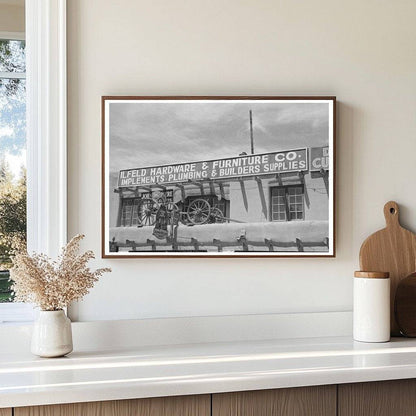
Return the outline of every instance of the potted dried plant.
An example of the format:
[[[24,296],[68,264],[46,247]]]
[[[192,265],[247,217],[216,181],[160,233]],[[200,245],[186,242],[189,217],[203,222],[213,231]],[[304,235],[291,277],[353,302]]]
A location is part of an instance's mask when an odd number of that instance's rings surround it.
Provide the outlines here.
[[[108,268],[103,268],[93,271],[89,269],[87,263],[95,257],[91,250],[79,255],[79,245],[84,236],[78,234],[63,248],[61,254],[55,262],[45,255],[36,253],[29,255],[25,249],[16,253],[13,259],[13,266],[10,272],[10,277],[13,282],[14,301],[32,303],[40,308],[39,319],[34,323],[31,348],[33,354],[43,357],[55,357],[62,356],[71,352],[73,348],[72,339],[71,321],[67,318],[63,309],[73,301],[78,300],[85,296],[103,273],[112,271]]]

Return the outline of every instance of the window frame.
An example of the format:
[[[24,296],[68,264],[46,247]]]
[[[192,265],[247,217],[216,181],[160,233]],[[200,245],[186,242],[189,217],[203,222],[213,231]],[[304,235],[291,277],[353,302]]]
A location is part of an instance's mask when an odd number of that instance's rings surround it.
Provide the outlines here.
[[[289,216],[290,217],[292,213],[295,213],[295,217],[294,219],[290,218],[289,219],[289,221],[301,221],[305,220],[305,187],[302,183],[298,185],[292,185],[287,187],[287,193],[289,212]],[[293,190],[295,191],[297,189],[301,189],[301,193],[299,194],[295,192],[295,193],[291,194],[289,190]],[[301,211],[297,210],[296,207],[297,205],[301,205]],[[300,196],[301,197],[301,201],[300,203],[296,200],[296,198]],[[297,218],[297,217],[298,212],[302,214],[302,218]],[[291,201],[291,197],[295,199],[295,201],[292,205]],[[291,205],[295,206],[295,210],[291,210]]]
[[[286,200],[286,195],[287,195],[285,186],[272,186],[274,187],[270,187],[270,221],[273,222],[287,222],[288,220],[288,206]],[[273,208],[275,206],[280,206],[284,205],[284,218],[282,219],[274,219],[274,215],[276,212],[276,215],[280,217],[282,213],[278,210],[275,212]],[[285,203],[281,204],[278,200],[275,204],[273,198],[280,198],[278,197],[283,197]],[[274,190],[276,190],[276,195],[273,194]],[[279,195],[280,192],[284,193],[282,194],[284,195]]]
[[[25,0],[25,32],[23,36],[26,42],[26,90],[27,104],[26,108],[27,150],[27,242],[28,251],[42,252],[55,258],[67,240],[67,127],[66,20],[66,0]],[[0,307],[0,323],[28,322],[34,319],[35,313],[32,305],[13,303],[2,303]],[[12,36],[11,32],[0,32],[4,35]],[[15,33],[14,36],[22,36],[22,33]]]
[[[305,220],[305,185],[301,183],[296,184],[292,184],[275,186],[270,186],[270,222],[284,222],[301,221]],[[303,214],[301,219],[296,219],[298,218],[292,219],[290,218],[291,212],[299,212],[297,211],[290,211],[290,200],[289,188],[302,188],[302,214]],[[285,215],[285,219],[279,219],[275,220],[273,217],[274,213],[273,208],[273,190],[275,189],[284,191],[285,206],[286,210]],[[295,205],[299,203],[295,203]]]
[[[27,86],[27,159],[28,215],[28,250],[41,252],[56,257],[60,249],[67,241],[67,123],[66,62],[66,0],[26,0],[26,10]]]
[[[133,223],[134,211],[136,207],[137,210],[137,208],[140,203],[141,197],[135,196],[131,196],[133,197],[128,197],[122,198],[121,208],[120,227],[131,227],[137,225]],[[126,217],[126,207],[127,207],[130,206],[131,208],[128,220]],[[128,202],[132,202],[129,206]]]

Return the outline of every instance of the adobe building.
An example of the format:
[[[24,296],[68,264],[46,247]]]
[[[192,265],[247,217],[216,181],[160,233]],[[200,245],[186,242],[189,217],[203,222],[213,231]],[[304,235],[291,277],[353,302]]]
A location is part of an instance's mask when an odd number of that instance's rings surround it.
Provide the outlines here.
[[[122,170],[109,179],[113,190],[110,202],[110,246],[112,250],[144,251],[161,249],[165,251],[171,249],[188,251],[195,249],[206,251],[240,250],[259,251],[326,251],[328,246],[329,192],[328,176],[329,162],[328,147],[289,150],[211,160]],[[175,226],[174,242],[170,239],[157,238],[155,232],[157,212],[163,204],[166,209],[169,225]]]

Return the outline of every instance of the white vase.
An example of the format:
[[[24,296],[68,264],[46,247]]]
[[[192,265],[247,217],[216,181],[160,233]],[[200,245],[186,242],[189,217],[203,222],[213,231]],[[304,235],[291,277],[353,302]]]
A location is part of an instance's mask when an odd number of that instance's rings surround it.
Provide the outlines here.
[[[31,348],[31,352],[36,355],[49,358],[54,357],[60,357],[69,353],[73,350],[71,322],[62,309],[57,311],[40,311],[39,318],[35,321],[33,329]]]

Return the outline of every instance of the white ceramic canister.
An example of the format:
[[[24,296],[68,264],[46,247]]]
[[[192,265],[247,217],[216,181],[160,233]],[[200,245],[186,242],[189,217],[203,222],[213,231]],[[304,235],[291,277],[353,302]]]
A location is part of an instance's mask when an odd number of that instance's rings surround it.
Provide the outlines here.
[[[63,310],[59,310],[55,311],[39,311],[39,317],[35,322],[33,326],[33,330],[31,348],[32,353],[41,357],[58,357],[63,356],[69,353],[73,350],[71,322]]]
[[[386,342],[390,340],[390,282],[389,273],[385,272],[368,272],[358,271],[354,273],[353,318],[353,336],[354,340],[364,342]]]

